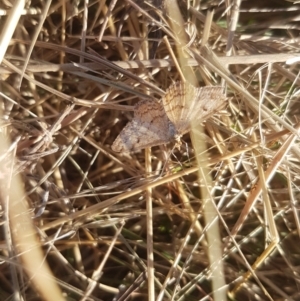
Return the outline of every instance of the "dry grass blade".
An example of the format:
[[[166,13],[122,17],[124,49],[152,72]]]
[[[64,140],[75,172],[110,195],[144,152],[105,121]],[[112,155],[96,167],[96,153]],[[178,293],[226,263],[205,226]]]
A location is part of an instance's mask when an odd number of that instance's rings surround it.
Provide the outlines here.
[[[1,166],[0,179],[3,216],[1,259],[1,300],[46,300],[50,298],[66,300],[227,300],[299,300],[297,271],[300,248],[299,190],[300,184],[300,152],[298,122],[300,115],[299,103],[299,42],[297,25],[299,4],[289,1],[210,1],[134,0],[118,1],[95,0],[94,2],[78,1],[17,2],[12,5],[7,1],[0,8],[0,56],[1,138],[6,146],[0,153]],[[110,148],[124,127],[134,119],[135,105],[140,102],[148,108],[150,103],[159,102],[172,85],[178,81],[191,83],[196,87],[223,86],[228,105],[214,114],[199,115],[187,105],[191,97],[171,97],[154,108],[168,107],[163,119],[167,125],[168,137],[180,138],[172,126],[177,125],[183,133],[190,129],[188,120],[210,115],[209,120],[194,123],[191,137],[188,133],[182,135],[181,148],[173,148],[174,143],[158,145],[149,143],[139,127],[133,127],[150,149],[127,153],[116,153]],[[38,267],[47,262],[49,266],[47,273],[51,280],[36,285]],[[19,247],[30,227],[35,241],[24,250]],[[213,103],[212,97],[201,108],[202,112]],[[33,263],[22,259],[21,254],[33,258]],[[139,120],[152,120],[140,113]],[[165,142],[165,131],[159,141]],[[14,184],[18,176],[22,183]],[[150,123],[152,131],[157,124]],[[10,160],[6,154],[15,154]]]

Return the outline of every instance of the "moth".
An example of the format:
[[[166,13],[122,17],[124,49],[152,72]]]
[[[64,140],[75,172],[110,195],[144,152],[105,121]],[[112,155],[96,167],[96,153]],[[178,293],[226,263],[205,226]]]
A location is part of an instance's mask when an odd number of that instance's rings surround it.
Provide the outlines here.
[[[223,88],[218,86],[211,86],[199,88],[194,86],[187,82],[178,81],[173,84],[166,90],[166,94],[159,100],[142,100],[135,105],[134,110],[134,117],[124,128],[112,144],[112,150],[116,152],[134,152],[149,147],[165,144],[173,140],[179,141],[182,135],[186,133],[190,130],[191,122],[196,121],[202,122],[207,119],[220,110],[225,106],[227,102],[226,97],[223,93]]]

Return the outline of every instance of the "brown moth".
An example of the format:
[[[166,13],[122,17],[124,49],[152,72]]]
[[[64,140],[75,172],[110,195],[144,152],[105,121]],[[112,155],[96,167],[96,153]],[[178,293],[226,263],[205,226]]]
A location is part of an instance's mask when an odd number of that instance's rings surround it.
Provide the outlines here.
[[[167,89],[165,96],[158,100],[143,100],[137,103],[134,109],[134,117],[123,129],[112,145],[112,150],[116,152],[128,152],[137,151],[142,149],[148,147],[164,144],[174,140],[179,141],[181,136],[190,130],[191,121],[197,121],[201,122],[207,119],[221,109],[226,105],[226,97],[223,93],[223,87],[215,86],[198,88],[186,82],[176,82]]]

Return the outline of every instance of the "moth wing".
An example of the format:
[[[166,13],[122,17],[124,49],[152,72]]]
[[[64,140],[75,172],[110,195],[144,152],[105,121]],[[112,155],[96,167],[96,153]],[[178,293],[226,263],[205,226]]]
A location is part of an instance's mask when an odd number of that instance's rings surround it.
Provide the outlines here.
[[[169,142],[172,138],[172,134],[169,129],[169,121],[162,104],[155,100],[142,100],[135,106],[134,113],[134,117],[123,129],[112,145],[112,150],[116,152],[131,152],[140,150],[144,148],[163,144]]]
[[[181,135],[189,131],[191,121],[203,121],[207,119],[224,107],[226,104],[226,97],[223,93],[223,88],[218,86],[197,88],[186,82],[176,82],[167,89],[166,94],[162,99],[166,114],[175,127],[177,131]]]

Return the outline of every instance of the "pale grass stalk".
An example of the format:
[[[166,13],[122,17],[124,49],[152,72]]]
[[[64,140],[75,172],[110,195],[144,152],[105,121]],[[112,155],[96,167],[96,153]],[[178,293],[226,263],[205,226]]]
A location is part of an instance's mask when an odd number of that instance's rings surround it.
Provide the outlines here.
[[[272,68],[272,64],[268,64],[268,70],[267,75],[265,80],[265,84],[262,90],[261,83],[263,82],[261,77],[261,73],[259,72],[260,81],[259,79],[260,88],[259,90],[260,92],[259,104],[258,111],[258,115],[260,134],[260,140],[263,141],[263,130],[261,126],[262,126],[263,122],[262,118],[261,109],[266,93],[268,85],[269,87],[270,81]]]
[[[123,61],[124,59],[124,61],[128,60],[128,56],[121,41],[117,41],[117,48],[120,55]],[[108,23],[107,21],[108,27],[110,31],[113,36],[117,36],[117,30],[115,26],[114,21],[111,17],[108,17]],[[105,4],[102,9],[103,12],[106,16],[108,13],[109,9]],[[101,37],[99,34],[99,38]]]
[[[81,37],[81,41],[80,50],[83,52],[87,51],[86,50],[86,38],[87,32],[88,14],[88,10],[89,0],[84,0],[83,3],[84,8],[83,9],[83,15],[82,26]],[[80,63],[83,63],[84,61],[84,57],[80,56]],[[65,40],[63,36],[63,38],[63,43]],[[65,16],[65,14],[62,15]],[[100,39],[99,41],[101,41]]]
[[[148,292],[148,301],[154,301],[156,297],[155,294],[155,284],[154,279],[155,281],[154,268],[154,259],[153,236],[153,219],[152,196],[152,189],[147,187],[146,192],[146,212],[147,234],[147,270]],[[152,173],[151,156],[151,149],[146,147],[145,154],[145,171],[148,176]]]
[[[45,300],[65,300],[58,286],[57,281],[53,275],[46,261],[37,232],[32,219],[26,198],[24,198],[25,194],[23,190],[23,184],[19,175],[14,172],[16,159],[15,155],[12,151],[8,151],[9,147],[7,138],[0,134],[1,146],[1,152],[6,154],[5,158],[2,158],[1,166],[2,166],[1,172],[3,177],[2,181],[2,197],[3,207],[7,209],[6,223],[10,226],[13,243],[13,252],[18,259],[22,262],[22,267],[30,280],[32,286],[40,295]],[[5,162],[11,162],[11,164],[3,163]]]
[[[182,81],[185,82],[186,80],[179,63],[173,50],[171,46],[167,36],[164,36],[163,39],[171,56],[171,57],[179,75]]]
[[[112,0],[114,1],[111,1],[108,8],[107,9],[103,23],[99,34],[98,41],[101,42],[104,34],[104,32],[108,23],[110,18],[111,18],[112,12],[116,4],[117,0]]]
[[[14,32],[18,24],[21,15],[22,15],[24,7],[25,7],[25,1],[23,0],[16,0],[14,2],[2,29],[1,28],[0,41],[0,62],[1,64],[4,57],[7,49],[7,47],[8,47]]]
[[[228,18],[227,16],[229,26],[228,27],[228,33],[226,49],[226,56],[231,56],[232,52],[233,45],[233,41],[235,36],[237,25],[238,25],[240,8],[241,4],[241,0],[233,0],[231,6],[230,14],[228,14]]]
[[[294,218],[295,220],[297,232],[299,237],[300,237],[300,222],[297,208],[296,203],[297,205],[297,201],[295,198],[294,193],[292,189],[292,183],[291,174],[289,168],[288,169],[287,176],[288,182],[287,180],[289,193],[291,200],[291,206],[293,213]]]
[[[28,50],[27,56],[25,59],[24,64],[21,75],[21,81],[20,79],[18,88],[20,89],[22,80],[27,67],[27,65],[29,61],[37,39],[45,20],[47,16],[48,11],[52,2],[51,0],[47,0],[45,3],[45,5],[43,8],[40,21],[39,21],[38,25],[35,29],[35,31],[30,43],[30,46]]]
[[[214,11],[209,11],[205,20],[204,28],[203,29],[203,33],[201,41],[201,47],[205,46],[207,44],[208,40],[211,30],[212,20],[214,15]],[[203,80],[206,86],[207,85],[211,85],[212,78],[210,78],[211,75],[209,71],[208,73],[206,67],[199,64],[198,63],[199,69],[199,71]],[[184,64],[183,60],[181,63]],[[189,51],[188,48],[187,51]]]
[[[213,204],[212,205],[213,200],[210,196],[210,187],[212,187],[212,179],[208,176],[209,172],[204,167],[200,167],[199,157],[196,155],[197,160],[199,169],[198,172],[198,180],[202,179],[204,182],[204,186],[200,188],[201,195],[203,200],[207,200],[202,205],[203,213],[206,225],[210,225],[207,229],[206,233],[208,244],[207,253],[211,267],[212,293],[216,301],[226,300],[226,285],[224,277],[222,258],[222,247],[219,230],[218,223],[215,219],[217,213]],[[188,57],[181,47],[182,44],[184,45],[188,44],[186,36],[183,29],[184,27],[184,23],[179,9],[175,1],[171,4],[167,2],[167,11],[169,12],[171,25],[173,32],[177,35],[177,39],[181,44],[175,46],[177,47],[178,58],[183,75],[186,80],[196,86],[197,83],[194,71],[184,65],[184,59]],[[204,160],[208,159],[205,152],[206,148],[200,141],[201,141],[200,137],[196,134],[195,128],[201,128],[201,126],[195,125],[192,124],[191,137],[196,154],[202,154]],[[209,25],[207,27],[206,31],[208,31]],[[207,76],[203,76],[204,80]],[[204,72],[200,72],[204,75]],[[208,79],[206,83],[208,84]]]
[[[211,10],[210,12],[209,10],[206,16],[203,30],[203,34],[201,40],[201,47],[207,45],[211,31],[212,21],[213,23],[214,10]]]

